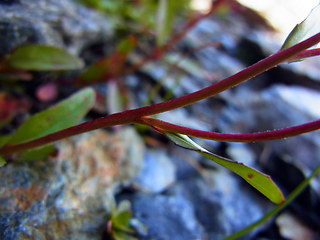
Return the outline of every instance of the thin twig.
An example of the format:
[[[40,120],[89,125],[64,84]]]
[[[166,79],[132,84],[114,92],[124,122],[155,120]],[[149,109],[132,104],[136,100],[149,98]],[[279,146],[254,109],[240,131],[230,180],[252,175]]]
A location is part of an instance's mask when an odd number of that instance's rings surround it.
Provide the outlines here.
[[[208,87],[175,99],[136,109],[129,110],[113,114],[80,124],[48,135],[25,143],[15,145],[0,147],[0,154],[4,155],[36,147],[72,136],[101,128],[125,124],[136,123],[140,123],[143,117],[152,115],[168,111],[185,106],[210,97],[234,86],[268,70],[289,59],[301,52],[320,42],[320,32],[304,41],[284,50],[278,52],[227,78]]]
[[[318,130],[320,129],[320,119],[315,121],[295,126],[270,131],[250,133],[238,134],[230,134],[214,132],[204,131],[181,126],[163,121],[158,119],[147,117],[143,117],[141,123],[145,124],[162,131],[173,132],[184,134],[189,136],[218,141],[223,142],[251,142],[266,141],[287,138]]]

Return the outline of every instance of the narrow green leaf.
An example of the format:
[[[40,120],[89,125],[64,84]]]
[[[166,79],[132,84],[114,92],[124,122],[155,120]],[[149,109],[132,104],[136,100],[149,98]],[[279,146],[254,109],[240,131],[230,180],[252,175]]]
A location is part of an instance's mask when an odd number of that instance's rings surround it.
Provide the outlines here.
[[[4,135],[0,136],[0,147],[4,146],[10,139],[12,136],[12,134],[8,134],[10,135]]]
[[[15,159],[15,161],[32,161],[45,159],[46,157],[55,153],[56,153],[57,149],[51,144],[47,144],[49,145],[42,146],[37,148],[33,148],[28,150],[22,151]]]
[[[60,48],[44,45],[24,45],[15,50],[8,58],[8,64],[13,67],[26,70],[46,71],[63,70],[69,70],[82,68],[83,64],[82,60],[77,57],[70,54],[65,50]]]
[[[108,58],[105,58],[89,66],[79,75],[77,80],[80,84],[83,83],[88,83],[100,80],[104,77],[110,65],[109,60]]]
[[[112,223],[113,227],[119,230],[128,232],[132,232],[132,230],[129,226],[129,221],[131,217],[132,213],[131,212],[131,204],[129,201],[125,200],[124,200],[120,202],[117,208],[112,217]]]
[[[189,1],[185,0],[160,0],[158,4],[157,14],[156,27],[157,44],[160,45],[164,44],[165,42],[171,34],[172,28],[176,15],[184,9],[188,7],[189,5]]]
[[[95,96],[94,90],[90,88],[86,88],[64,100],[50,108],[34,115],[24,122],[16,131],[12,137],[8,142],[8,144],[17,144],[39,138],[57,131],[70,127],[74,125],[84,117],[94,104]]]
[[[0,157],[0,167],[2,167],[6,164],[6,160],[1,156]]]
[[[241,163],[224,158],[216,155],[208,151],[197,144],[188,137],[188,136],[176,133],[166,132],[165,131],[165,135],[177,145],[187,149],[195,151],[208,158],[212,160],[218,164],[232,171],[240,176],[269,199],[276,204],[280,204],[284,201],[284,197],[279,189],[269,176],[264,174],[259,171],[249,167]]]
[[[127,232],[131,232],[133,231],[129,226],[129,221],[131,217],[131,211],[124,211],[119,213],[114,217],[112,218],[112,222],[113,226],[115,229]]]
[[[138,240],[138,239],[130,235],[125,232],[119,231],[115,231],[115,229],[112,233],[113,236],[115,240]]]
[[[281,49],[285,49],[290,47],[320,32],[320,23],[319,19],[320,13],[320,4],[314,8],[310,13],[305,20],[298,24],[296,26],[291,32],[284,43]]]
[[[273,217],[281,211],[291,203],[295,198],[301,194],[306,187],[310,184],[311,180],[319,174],[320,170],[320,165],[318,165],[313,171],[310,176],[303,180],[290,194],[283,203],[283,204],[277,206],[270,211],[268,212],[261,218],[255,222],[244,228],[222,239],[225,240],[231,240],[238,239],[242,236],[254,230],[254,229],[262,224],[266,223],[269,219]]]

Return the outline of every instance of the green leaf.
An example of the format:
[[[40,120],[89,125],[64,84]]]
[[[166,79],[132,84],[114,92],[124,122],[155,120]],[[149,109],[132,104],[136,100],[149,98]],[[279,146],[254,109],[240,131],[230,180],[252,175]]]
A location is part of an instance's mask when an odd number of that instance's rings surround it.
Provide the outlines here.
[[[164,44],[168,38],[171,34],[172,28],[176,15],[184,9],[189,5],[189,1],[183,0],[160,0],[158,4],[157,14],[156,27],[157,44],[160,45]]]
[[[112,234],[115,240],[138,240],[138,239],[124,232],[120,231],[113,231]]]
[[[241,163],[224,158],[216,155],[208,151],[197,144],[188,137],[188,136],[181,134],[169,132],[165,132],[164,134],[177,145],[187,149],[195,151],[208,158],[212,160],[218,164],[227,168],[240,176],[269,199],[276,204],[280,204],[284,201],[284,197],[279,189],[269,176],[262,173]]]
[[[60,48],[44,45],[24,45],[15,50],[8,58],[8,64],[13,67],[26,70],[46,71],[63,70],[67,70],[78,69],[83,67],[83,63],[81,59],[70,54],[65,50]]]
[[[112,217],[112,223],[113,227],[119,230],[128,232],[132,232],[132,230],[129,226],[129,221],[131,217],[132,213],[131,212],[131,205],[129,201],[125,200],[123,201],[121,201],[118,206]]]
[[[130,36],[128,37],[123,39],[118,43],[116,48],[117,50],[118,51],[122,53],[129,53],[133,51],[136,46],[137,41],[135,37],[134,36]]]
[[[4,146],[10,139],[12,136],[12,134],[7,134],[9,135],[4,135],[0,136],[0,147]]]
[[[56,153],[57,149],[51,144],[50,144],[36,148],[29,149],[21,152],[15,159],[15,161],[32,161],[45,159],[46,157],[55,153]]]
[[[1,156],[0,157],[0,167],[2,167],[6,164],[6,160]]]
[[[8,142],[8,144],[17,144],[39,138],[57,131],[70,127],[74,125],[84,117],[94,104],[95,98],[95,94],[93,89],[89,88],[86,88],[64,100],[50,108],[34,115],[24,122],[16,131]]]
[[[320,4],[314,8],[310,13],[305,20],[298,24],[296,26],[291,32],[287,38],[281,49],[282,50],[290,47],[320,32],[320,23],[319,19],[320,13]]]
[[[105,76],[110,64],[109,63],[109,59],[107,58],[105,58],[89,66],[78,76],[78,80],[76,80],[80,83],[89,83],[91,82],[100,80]]]
[[[287,196],[286,201],[282,204],[277,206],[265,214],[263,217],[244,228],[222,239],[225,240],[229,240],[240,239],[240,237],[252,231],[257,227],[265,223],[271,218],[275,216],[286,207],[295,199],[299,196],[306,187],[310,184],[311,180],[319,174],[320,170],[320,165],[318,165],[312,172],[310,176],[305,179]]]
[[[115,229],[127,232],[133,232],[133,231],[129,226],[129,221],[131,217],[131,211],[124,211],[117,214],[117,215],[112,218],[112,222],[113,226]]]

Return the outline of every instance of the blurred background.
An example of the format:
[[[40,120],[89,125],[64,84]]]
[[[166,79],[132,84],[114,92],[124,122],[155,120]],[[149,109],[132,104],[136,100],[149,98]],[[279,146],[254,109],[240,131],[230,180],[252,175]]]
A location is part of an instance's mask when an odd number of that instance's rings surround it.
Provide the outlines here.
[[[82,121],[87,121],[113,113],[158,103],[196,91],[232,75],[279,50],[292,29],[307,17],[310,11],[319,4],[318,0],[265,1],[242,0],[207,1],[203,0],[73,0],[0,1],[0,140],[13,133],[25,120],[59,102],[85,87],[92,87],[95,92],[95,104]],[[105,239],[177,240],[196,239],[209,240],[222,239],[258,220],[275,206],[241,178],[195,152],[180,148],[152,129],[139,124],[102,129],[65,139],[54,144],[54,151],[49,154],[10,155],[14,161],[0,168],[0,238],[5,240],[20,239]],[[243,133],[267,131],[306,123],[320,118],[320,67],[319,56],[302,61],[282,64],[271,70],[222,93],[189,106],[155,116],[169,122],[196,129],[226,133]],[[230,143],[193,139],[199,144],[212,152],[255,168],[271,176],[286,197],[314,170],[320,161],[320,135],[318,131],[287,139],[253,143]],[[320,239],[320,179],[318,175],[295,201],[277,215],[240,239],[277,239],[281,240]],[[33,44],[32,52],[22,46]],[[60,50],[45,49],[43,45],[52,46]],[[47,56],[56,55],[54,61]]]

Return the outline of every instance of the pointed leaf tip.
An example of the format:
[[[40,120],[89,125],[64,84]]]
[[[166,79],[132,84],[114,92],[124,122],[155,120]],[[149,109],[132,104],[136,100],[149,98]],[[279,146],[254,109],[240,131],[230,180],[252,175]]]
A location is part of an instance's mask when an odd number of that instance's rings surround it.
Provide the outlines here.
[[[186,135],[181,134],[172,132],[164,132],[165,135],[178,146],[197,152],[209,159],[226,168],[232,171],[240,176],[265,196],[271,201],[276,204],[280,204],[284,202],[284,198],[280,190],[277,186],[268,175],[264,174],[259,171],[247,166],[242,163],[236,162],[226,158],[221,157],[210,152],[203,148],[199,145],[193,141]]]
[[[304,19],[301,23],[296,25],[294,29],[291,32],[285,41],[281,49],[282,50],[283,50],[292,46],[320,32],[320,23],[319,19],[320,13],[320,4],[313,8],[309,14],[306,19]]]
[[[95,91],[91,88],[85,88],[72,95],[66,99],[58,103],[50,108],[36,114],[32,116],[23,123],[16,131],[13,135],[8,142],[9,145],[18,144],[24,142],[30,141],[72,126],[82,119],[92,107],[94,103],[95,99]]]

